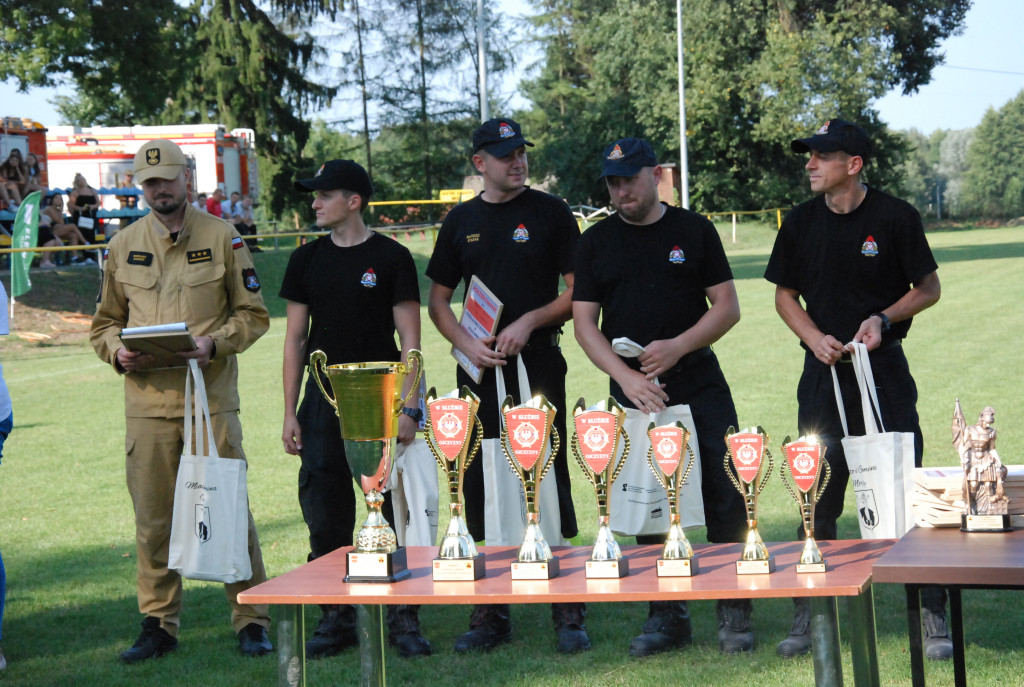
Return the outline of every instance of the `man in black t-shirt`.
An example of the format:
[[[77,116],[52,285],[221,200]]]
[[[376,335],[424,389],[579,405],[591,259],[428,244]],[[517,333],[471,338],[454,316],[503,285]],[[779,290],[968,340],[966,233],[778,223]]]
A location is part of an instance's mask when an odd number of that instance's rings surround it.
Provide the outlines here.
[[[861,127],[836,118],[825,123],[812,137],[791,141],[792,152],[810,154],[806,163],[812,192],[821,194],[793,209],[782,223],[764,277],[776,285],[775,304],[780,317],[798,337],[805,352],[803,372],[797,389],[799,434],[819,436],[833,475],[815,510],[815,537],[834,540],[850,475],[841,443],[844,434],[835,397],[831,369],[835,368],[846,408],[859,407],[860,393],[850,361],[847,342],[866,343],[874,378],[885,382],[877,388],[883,424],[887,430],[915,434],[915,464],[922,465],[923,437],[916,408],[917,390],[901,345],[911,326],[912,317],[934,304],[941,294],[937,266],[927,243],[919,214],[910,204],[863,184],[861,177],[870,152],[870,141]],[[933,586],[922,591],[926,656],[944,660],[952,656],[952,644],[945,629],[945,591]],[[790,657],[810,651],[808,599],[796,599],[797,610],[791,634],[778,645],[779,656]],[[847,416],[851,436],[864,434],[863,418],[855,412]]]
[[[503,370],[506,390],[518,404],[525,401],[518,388],[517,355],[524,362],[533,395],[542,394],[558,409],[554,425],[562,439],[553,470],[557,489],[562,536],[567,540],[577,535],[566,451],[567,446],[565,383],[566,364],[558,345],[562,324],[570,318],[574,252],[580,229],[565,202],[526,186],[528,171],[526,146],[533,146],[523,137],[518,123],[505,117],[484,122],[473,135],[473,163],[484,179],[484,192],[450,211],[444,221],[426,272],[432,281],[429,299],[429,314],[442,335],[485,372],[479,384],[460,368],[456,371],[458,385],[468,385],[481,400],[479,415],[487,438],[498,438],[501,428],[496,388],[496,370]],[[459,283],[467,285],[475,274],[503,305],[495,336],[475,339],[459,325],[450,302]],[[455,649],[460,652],[491,647],[511,639],[508,604],[475,607],[468,632],[457,639]],[[560,652],[570,653],[591,648],[583,625],[584,605],[578,603],[552,605]],[[477,460],[466,470],[464,483],[468,529],[476,541],[484,539],[484,480],[482,460]],[[567,287],[559,293],[559,276]]]
[[[604,152],[603,172],[616,213],[588,229],[581,238],[577,252],[573,310],[576,338],[593,363],[610,376],[610,393],[622,406],[655,413],[676,404],[689,404],[700,453],[703,501],[708,538],[712,542],[743,542],[747,531],[744,498],[731,484],[723,465],[727,429],[739,425],[730,390],[711,346],[739,321],[740,309],[730,267],[715,226],[701,215],[658,202],[658,183],[663,172],[649,143],[636,137],[614,141]],[[630,646],[630,655],[646,656],[692,643],[692,632],[686,602],[677,601],[651,602],[648,621]],[[727,654],[753,650],[750,600],[721,600],[717,605],[720,649]],[[623,336],[645,348],[638,358],[620,357],[611,342]],[[664,535],[637,536],[640,544],[664,543]]]
[[[311,370],[300,406],[298,402],[303,373],[312,351],[323,350],[329,365],[377,361],[405,361],[409,350],[420,348],[420,299],[415,264],[408,249],[388,237],[370,231],[361,217],[374,190],[367,172],[352,160],[333,160],[324,164],[313,178],[294,182],[297,189],[315,193],[316,225],[331,233],[296,249],[289,261],[279,295],[288,302],[283,372],[285,415],[282,439],[286,453],[300,456],[299,501],[310,535],[309,561],[352,543],[356,507],[351,476],[335,411],[322,395]],[[333,655],[357,643],[354,606],[325,606],[320,624],[305,650],[309,657]],[[419,630],[417,606],[388,606],[389,639],[403,657],[430,655],[431,647]],[[399,419],[399,442],[411,443],[422,414],[417,405],[410,402]],[[389,492],[384,505],[387,521],[394,522]],[[394,342],[397,329],[400,348]]]

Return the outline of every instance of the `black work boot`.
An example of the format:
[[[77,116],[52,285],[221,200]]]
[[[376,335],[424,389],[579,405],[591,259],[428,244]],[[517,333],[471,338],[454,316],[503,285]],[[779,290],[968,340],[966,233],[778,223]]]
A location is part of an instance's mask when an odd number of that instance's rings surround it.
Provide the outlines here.
[[[387,611],[387,623],[389,631],[389,643],[397,648],[400,656],[406,658],[431,655],[432,650],[430,644],[420,632],[418,613],[419,605],[390,605]]]
[[[735,654],[752,651],[754,644],[754,637],[751,622],[752,605],[750,599],[738,599],[734,600],[721,600],[717,602],[716,610],[719,622],[719,628],[718,635],[720,651],[727,654]]]
[[[946,606],[947,596],[945,588],[936,586],[922,587],[920,594],[921,602],[921,620],[924,632],[923,648],[926,658],[933,660],[948,660],[954,655],[953,646],[946,624]]]
[[[682,601],[670,601],[666,602],[650,602],[649,616],[642,629],[642,633],[631,640],[629,654],[635,657],[643,657],[686,646],[692,643],[692,630],[687,605]]]
[[[469,651],[490,649],[511,639],[511,630],[508,604],[497,604],[493,605],[475,605],[470,620],[470,630],[456,639],[454,649],[458,653],[464,653]]]
[[[273,647],[268,637],[266,628],[256,623],[250,623],[237,633],[240,651],[244,656],[255,657],[262,656],[273,652]]]
[[[120,654],[120,659],[126,663],[136,663],[152,658],[158,658],[176,649],[178,645],[178,640],[161,627],[159,618],[147,616],[141,622],[142,630],[134,645]]]
[[[557,650],[565,655],[590,650],[591,644],[584,623],[586,612],[585,603],[556,603],[551,606],[553,620],[558,639]]]
[[[322,608],[323,614],[318,626],[312,638],[306,642],[306,656],[310,659],[336,655],[348,648],[358,644],[358,637],[356,629],[356,610],[354,606],[348,605],[324,605]]]
[[[783,658],[791,658],[808,653],[811,649],[811,640],[809,632],[810,626],[810,601],[807,597],[793,598],[795,606],[795,613],[791,630],[788,637],[780,642],[777,647],[777,654]]]

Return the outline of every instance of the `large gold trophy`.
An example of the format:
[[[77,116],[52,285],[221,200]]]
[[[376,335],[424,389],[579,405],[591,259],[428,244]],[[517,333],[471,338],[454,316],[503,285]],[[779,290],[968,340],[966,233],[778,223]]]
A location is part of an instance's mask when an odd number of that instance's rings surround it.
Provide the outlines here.
[[[623,558],[621,550],[609,526],[609,489],[624,465],[629,452],[629,438],[624,429],[625,411],[614,399],[609,398],[605,405],[606,409],[586,410],[586,403],[581,397],[574,410],[574,431],[571,442],[573,452],[584,474],[595,488],[598,507],[599,528],[590,559],[585,563],[586,578],[620,578],[628,574],[628,560]],[[620,436],[623,441],[622,457],[617,461]]]
[[[661,557],[657,561],[656,568],[658,577],[688,577],[697,573],[699,568],[697,559],[681,525],[679,506],[679,494],[686,482],[694,463],[695,456],[689,445],[690,433],[679,421],[672,424],[658,427],[652,422],[648,429],[650,447],[647,457],[648,463],[658,480],[666,490],[669,502],[670,518],[670,527]],[[688,454],[688,461],[681,460],[684,453]]]
[[[741,558],[736,564],[737,574],[761,574],[773,572],[775,568],[775,558],[770,555],[757,529],[757,499],[767,483],[773,467],[773,460],[767,447],[768,437],[761,427],[748,428],[738,432],[731,426],[726,437],[728,452],[724,460],[725,469],[730,479],[745,499],[748,528],[748,534]]]
[[[560,438],[553,426],[556,409],[542,396],[537,396],[522,405],[513,406],[512,396],[508,396],[502,405],[502,411],[505,421],[501,437],[501,445],[506,458],[522,483],[525,498],[527,525],[517,559],[511,564],[511,579],[516,580],[547,580],[559,575],[559,561],[553,555],[539,525],[540,521],[538,502],[540,483],[552,466],[560,444]],[[549,436],[552,440],[551,452],[547,451]]]
[[[408,352],[408,364],[393,362],[373,362],[327,365],[326,355],[318,350],[310,355],[311,371],[322,393],[335,410],[340,422],[347,462],[354,480],[364,492],[368,511],[367,517],[356,537],[354,550],[348,553],[346,582],[391,582],[409,576],[404,547],[398,547],[396,535],[381,513],[384,492],[394,465],[398,420],[402,408],[410,399],[419,382],[423,370],[421,353],[414,349]],[[415,373],[408,396],[402,397],[403,384],[414,365]],[[333,397],[325,390],[320,374],[326,375],[334,393]]]
[[[449,395],[438,399],[434,387],[428,392],[426,433],[428,446],[437,461],[448,477],[450,518],[448,527],[432,565],[434,581],[472,581],[485,576],[485,554],[479,553],[467,527],[463,514],[463,483],[465,472],[478,453],[483,435],[482,423],[477,416],[480,400],[467,386],[462,386],[461,393],[454,391]]]
[[[814,515],[815,505],[820,499],[829,482],[831,475],[831,468],[824,459],[825,449],[821,444],[817,436],[808,435],[791,442],[788,436],[783,445],[785,458],[780,468],[780,476],[787,489],[800,506],[805,534],[805,545],[796,568],[796,573],[820,573],[826,571],[827,563],[823,557],[814,539]],[[791,479],[785,478],[788,471]]]

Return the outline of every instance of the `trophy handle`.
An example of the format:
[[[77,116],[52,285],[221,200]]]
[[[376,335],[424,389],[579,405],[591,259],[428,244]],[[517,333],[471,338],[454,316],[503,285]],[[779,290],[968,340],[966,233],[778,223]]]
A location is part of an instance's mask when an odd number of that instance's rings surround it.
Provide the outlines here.
[[[473,462],[479,451],[481,445],[484,432],[482,422],[479,417],[475,416],[474,418],[476,430],[472,445],[468,452],[466,461],[463,467],[468,468]]]
[[[338,409],[336,399],[330,394],[327,391],[322,383],[320,374],[321,370],[326,376],[327,359],[326,354],[319,350],[312,352],[310,359],[310,363],[311,371],[318,386],[322,394],[332,407],[337,415]]]
[[[408,394],[403,398],[401,404],[397,405],[393,411],[396,417],[401,413],[401,409],[409,402],[412,396],[418,388],[422,376],[423,368],[422,353],[416,349],[410,349],[407,355],[407,359],[411,366],[415,361],[416,369],[416,373],[410,386]]]
[[[593,486],[597,487],[597,482],[596,475],[590,470],[582,453],[579,449],[579,443],[577,434],[574,432],[570,441],[570,447],[584,475]]]

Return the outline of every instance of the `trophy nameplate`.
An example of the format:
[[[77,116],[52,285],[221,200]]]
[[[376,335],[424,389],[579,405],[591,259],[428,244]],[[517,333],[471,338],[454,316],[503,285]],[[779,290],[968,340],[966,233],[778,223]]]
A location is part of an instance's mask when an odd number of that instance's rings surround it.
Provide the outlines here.
[[[647,462],[658,481],[665,489],[668,497],[670,516],[670,527],[661,556],[656,562],[657,577],[689,577],[699,572],[698,561],[681,525],[679,497],[694,464],[695,456],[689,445],[690,433],[679,421],[669,425],[657,426],[652,423],[648,426],[649,448]],[[683,460],[683,454],[688,455],[688,460]]]
[[[400,547],[395,551],[389,554],[373,553],[362,553],[351,551],[347,553],[347,574],[343,581],[347,583],[372,582],[394,582],[408,577],[410,573],[407,567],[405,547]]]
[[[731,426],[726,438],[728,452],[724,461],[726,472],[735,486],[744,497],[748,524],[748,533],[740,560],[736,562],[736,574],[767,574],[775,571],[775,559],[768,551],[757,529],[757,500],[767,483],[773,467],[773,460],[767,447],[768,437],[761,427],[750,428],[737,432]]]
[[[585,574],[587,578],[601,579],[618,578],[628,575],[629,567],[609,526],[610,517],[609,500],[610,487],[619,474],[629,454],[629,439],[624,429],[625,412],[612,397],[595,409],[587,410],[585,402],[581,397],[574,410],[574,423],[571,444],[573,452],[583,472],[594,488],[598,509],[598,533],[589,559],[585,564]],[[618,459],[620,438],[624,449]]]
[[[988,532],[999,533],[1012,531],[1012,520],[1010,514],[992,515],[962,514],[961,519],[961,530],[965,532]]]

